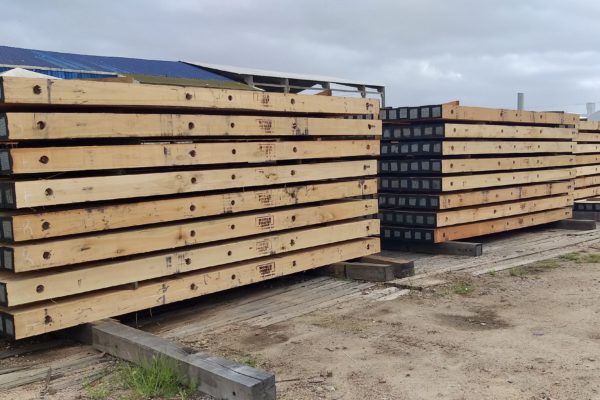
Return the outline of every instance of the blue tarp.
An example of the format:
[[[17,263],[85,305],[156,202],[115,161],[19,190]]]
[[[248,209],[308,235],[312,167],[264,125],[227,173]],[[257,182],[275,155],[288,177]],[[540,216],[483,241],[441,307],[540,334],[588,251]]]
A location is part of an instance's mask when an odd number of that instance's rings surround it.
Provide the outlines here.
[[[17,67],[25,68],[37,72],[66,79],[106,77],[108,75],[92,73],[96,71],[118,74],[132,74],[207,80],[230,81],[232,80],[207,70],[177,61],[150,60],[120,57],[110,57],[86,55],[27,49],[4,46],[0,46],[0,72]],[[61,71],[61,69],[77,71]]]

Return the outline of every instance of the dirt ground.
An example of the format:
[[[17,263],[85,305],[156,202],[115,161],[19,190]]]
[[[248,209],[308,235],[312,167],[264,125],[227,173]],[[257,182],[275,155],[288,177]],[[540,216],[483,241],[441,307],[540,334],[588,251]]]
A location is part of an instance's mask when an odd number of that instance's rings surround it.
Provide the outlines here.
[[[292,400],[315,399],[415,399],[600,399],[600,262],[600,257],[591,256],[540,262],[528,267],[479,276],[452,274],[442,276],[449,284],[419,291],[388,301],[369,301],[359,298],[350,302],[318,311],[263,329],[237,324],[206,334],[187,336],[180,340],[188,346],[221,355],[274,372],[277,379],[278,398]],[[15,399],[40,398],[41,383],[3,391],[0,398]],[[46,394],[45,399],[90,398],[90,391],[83,389]],[[118,391],[103,398],[132,398],[127,392]],[[15,360],[1,360],[0,369],[15,365]],[[20,362],[31,362],[37,355],[21,357]]]
[[[236,326],[207,335],[185,338],[185,344],[231,357],[248,360],[276,374],[279,398],[292,400],[313,399],[533,399],[600,399],[600,264],[561,260],[554,262],[541,262],[529,267],[477,277],[454,275],[446,277],[451,283],[389,301],[364,304],[357,302],[320,311],[262,330]]]

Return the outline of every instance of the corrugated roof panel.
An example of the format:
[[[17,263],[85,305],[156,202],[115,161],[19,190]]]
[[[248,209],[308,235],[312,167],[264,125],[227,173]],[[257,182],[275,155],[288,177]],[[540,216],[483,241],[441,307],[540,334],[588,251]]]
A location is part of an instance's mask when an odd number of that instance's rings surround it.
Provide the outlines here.
[[[64,69],[74,71],[104,72],[126,74],[136,74],[194,79],[226,81],[231,81],[231,79],[195,66],[176,61],[150,60],[121,57],[111,57],[75,54],[17,48],[6,46],[0,46],[0,66],[36,67],[41,73],[46,68]]]

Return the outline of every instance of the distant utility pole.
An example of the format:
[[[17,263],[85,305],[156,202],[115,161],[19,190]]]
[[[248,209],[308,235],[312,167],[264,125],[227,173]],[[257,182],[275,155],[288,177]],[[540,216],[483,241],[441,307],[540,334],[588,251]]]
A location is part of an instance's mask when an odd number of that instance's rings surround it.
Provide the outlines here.
[[[524,108],[524,97],[525,97],[524,93],[520,92],[518,92],[517,95],[517,110],[523,110]]]

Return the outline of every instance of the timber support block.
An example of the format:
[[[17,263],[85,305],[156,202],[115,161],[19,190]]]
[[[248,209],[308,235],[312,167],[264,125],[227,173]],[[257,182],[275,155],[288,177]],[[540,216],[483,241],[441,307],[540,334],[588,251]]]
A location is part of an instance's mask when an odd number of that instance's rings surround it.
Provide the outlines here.
[[[219,399],[276,400],[275,375],[205,353],[192,353],[182,346],[159,337],[130,327],[113,320],[104,320],[88,324],[74,329],[74,336],[91,345],[98,350],[137,364],[148,364],[156,357],[162,357],[171,362],[185,382],[196,387],[200,391]]]
[[[593,230],[597,228],[596,221],[595,219],[578,219],[572,218],[574,219],[567,219],[555,222],[550,225],[554,228],[560,229],[577,230]]]
[[[456,241],[447,241],[447,242],[431,244],[419,243],[400,244],[392,242],[383,242],[384,248],[386,249],[418,253],[434,254],[453,255],[477,257],[483,255],[483,244],[481,243]]]
[[[376,282],[386,282],[395,279],[393,266],[386,264],[380,264],[360,262],[345,262],[346,278],[356,280],[360,280]]]
[[[414,262],[410,261],[377,255],[372,255],[359,258],[355,260],[335,263],[315,270],[318,274],[343,279],[362,280],[376,282],[385,282],[414,275]]]

